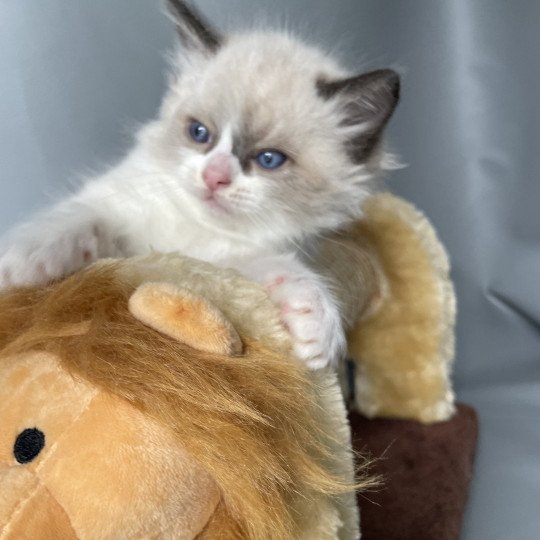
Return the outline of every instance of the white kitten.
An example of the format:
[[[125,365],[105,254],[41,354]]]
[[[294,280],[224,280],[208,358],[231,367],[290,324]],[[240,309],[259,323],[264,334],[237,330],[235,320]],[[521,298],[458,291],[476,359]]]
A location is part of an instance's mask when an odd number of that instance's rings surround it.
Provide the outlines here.
[[[121,163],[105,175],[88,181],[81,191],[37,219],[10,232],[0,253],[0,286],[37,284],[66,275],[102,257],[176,251],[221,265],[236,267],[247,276],[265,284],[272,298],[281,306],[283,319],[291,333],[297,355],[315,369],[336,360],[344,350],[345,341],[338,308],[323,278],[301,261],[303,250],[322,233],[336,230],[359,217],[361,204],[385,158],[379,146],[381,134],[397,103],[400,82],[394,71],[382,70],[352,77],[325,55],[286,36],[272,33],[252,33],[224,36],[211,29],[193,9],[180,0],[169,0],[168,4],[184,48],[174,61],[173,75],[158,118],[141,129],[135,147]]]

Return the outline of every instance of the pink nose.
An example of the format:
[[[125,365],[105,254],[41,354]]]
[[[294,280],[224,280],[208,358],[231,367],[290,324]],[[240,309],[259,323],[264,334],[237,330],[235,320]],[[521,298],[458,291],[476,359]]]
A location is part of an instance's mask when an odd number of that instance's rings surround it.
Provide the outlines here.
[[[206,185],[212,192],[227,186],[231,184],[232,180],[231,159],[229,155],[225,154],[217,154],[212,157],[206,166],[202,174],[203,179]]]

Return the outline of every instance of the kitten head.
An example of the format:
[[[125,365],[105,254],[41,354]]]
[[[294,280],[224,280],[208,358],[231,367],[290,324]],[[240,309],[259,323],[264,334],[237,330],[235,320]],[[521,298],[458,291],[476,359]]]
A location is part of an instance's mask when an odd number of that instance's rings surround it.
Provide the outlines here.
[[[225,230],[240,230],[266,240],[283,240],[337,228],[359,215],[361,204],[385,158],[380,142],[383,130],[398,101],[399,79],[395,71],[383,70],[352,76],[323,54],[285,35],[274,33],[249,33],[224,36],[209,26],[193,8],[178,0],[167,1],[183,47],[177,59],[173,79],[163,103],[159,120],[148,128],[149,148],[162,173],[167,176],[203,219]]]

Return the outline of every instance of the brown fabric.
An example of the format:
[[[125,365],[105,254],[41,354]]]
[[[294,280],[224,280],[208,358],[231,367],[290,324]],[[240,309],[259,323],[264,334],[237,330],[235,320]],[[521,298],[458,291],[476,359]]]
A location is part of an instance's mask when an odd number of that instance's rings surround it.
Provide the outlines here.
[[[369,452],[375,460],[372,472],[383,475],[383,487],[377,492],[360,495],[362,540],[455,540],[459,538],[464,511],[471,479],[478,432],[477,415],[471,407],[461,404],[457,407],[457,414],[449,421],[428,425],[412,421],[383,419],[368,419],[353,412],[350,417],[354,446],[357,451]]]

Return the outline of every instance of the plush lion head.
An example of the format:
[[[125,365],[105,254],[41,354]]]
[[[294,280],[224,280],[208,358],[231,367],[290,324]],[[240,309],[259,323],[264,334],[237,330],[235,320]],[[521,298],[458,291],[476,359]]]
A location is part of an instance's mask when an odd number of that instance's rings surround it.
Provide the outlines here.
[[[156,256],[152,258],[103,262],[48,288],[15,290],[0,295],[0,535],[7,538],[40,537],[48,530],[51,538],[116,538],[121,537],[286,539],[354,538],[358,535],[347,424],[334,376],[307,371],[291,357],[289,340],[263,290],[229,271],[219,271],[209,265],[174,256]]]

